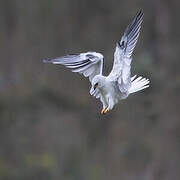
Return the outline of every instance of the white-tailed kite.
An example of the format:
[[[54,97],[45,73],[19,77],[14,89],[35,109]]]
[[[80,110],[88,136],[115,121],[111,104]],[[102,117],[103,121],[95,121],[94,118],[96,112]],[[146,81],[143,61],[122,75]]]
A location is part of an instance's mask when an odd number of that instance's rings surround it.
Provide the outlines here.
[[[135,76],[131,77],[131,68],[132,54],[138,39],[140,32],[141,24],[143,20],[143,13],[141,10],[134,18],[132,22],[126,29],[120,41],[116,45],[114,56],[114,62],[113,67],[111,73],[107,76],[103,76],[103,68],[104,58],[101,53],[93,52],[82,53],[78,54],[68,55],[61,57],[53,59],[47,59],[43,61],[46,63],[61,64],[72,70],[72,72],[77,72],[84,75],[85,77],[89,77],[92,86],[90,90],[90,94],[101,100],[103,107],[101,114],[105,114],[111,110],[114,106],[116,104],[122,99],[127,98],[129,94],[136,92],[149,87],[149,80],[145,78]]]

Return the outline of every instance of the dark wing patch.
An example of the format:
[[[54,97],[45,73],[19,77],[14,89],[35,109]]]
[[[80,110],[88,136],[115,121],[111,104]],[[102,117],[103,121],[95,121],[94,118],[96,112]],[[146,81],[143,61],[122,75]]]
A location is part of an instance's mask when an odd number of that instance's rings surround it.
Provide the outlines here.
[[[94,76],[98,74],[102,74],[103,59],[103,55],[99,53],[93,52],[86,52],[88,53],[74,54],[68,55],[61,57],[53,59],[47,59],[42,61],[46,63],[61,64],[72,70],[72,72],[77,72],[82,74],[86,77],[89,77],[90,82]]]
[[[142,10],[135,16],[135,17],[130,25],[127,27],[123,36],[121,39],[121,40],[118,44],[121,49],[123,49],[124,53],[130,58],[132,54],[134,49],[140,33],[141,24],[143,20],[143,16],[144,14]]]
[[[93,59],[94,57],[95,56],[91,54],[87,54],[86,57],[90,59]]]

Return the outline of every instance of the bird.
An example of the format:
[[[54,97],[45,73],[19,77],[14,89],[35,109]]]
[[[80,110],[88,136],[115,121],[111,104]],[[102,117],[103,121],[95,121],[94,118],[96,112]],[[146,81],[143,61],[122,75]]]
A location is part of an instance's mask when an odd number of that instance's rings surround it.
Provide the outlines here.
[[[131,94],[142,90],[149,87],[149,83],[150,83],[149,79],[145,78],[141,76],[137,77],[137,75],[131,76],[131,69],[132,55],[137,42],[139,36],[144,14],[142,10],[140,10],[133,19],[131,23],[127,27],[121,39],[116,44],[114,55],[114,61],[112,69],[108,76],[103,76],[104,66],[104,56],[100,53],[91,51],[85,52],[87,53],[72,54],[52,59],[44,59],[43,62],[46,63],[58,64],[63,65],[68,68],[73,72],[77,72],[84,75],[86,77],[88,77],[91,84],[90,93],[93,96],[100,99],[103,107],[100,114],[106,114],[120,101],[127,98]]]

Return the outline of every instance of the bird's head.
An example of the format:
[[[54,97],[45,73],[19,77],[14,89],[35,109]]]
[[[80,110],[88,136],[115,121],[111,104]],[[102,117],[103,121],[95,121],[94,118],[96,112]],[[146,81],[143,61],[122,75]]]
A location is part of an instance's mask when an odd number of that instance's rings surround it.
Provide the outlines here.
[[[94,90],[97,88],[102,88],[104,86],[105,78],[104,76],[100,75],[96,75],[93,79],[91,85],[92,83],[92,87],[94,88]]]

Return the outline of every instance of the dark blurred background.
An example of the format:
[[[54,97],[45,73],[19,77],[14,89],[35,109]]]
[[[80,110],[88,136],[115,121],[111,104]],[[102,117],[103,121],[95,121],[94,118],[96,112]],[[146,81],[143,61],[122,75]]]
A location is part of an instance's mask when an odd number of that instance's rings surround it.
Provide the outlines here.
[[[180,32],[179,14],[180,0],[153,0],[149,1],[141,0],[49,0],[0,0],[0,139],[0,180],[101,180],[180,180],[180,58]],[[135,15],[140,9],[144,10],[145,15],[139,40],[135,49],[132,73],[145,76],[151,80],[151,87],[130,97],[118,105],[106,116],[100,115],[101,103],[89,94],[90,84],[87,79],[80,75],[73,73],[61,66],[55,65],[43,64],[42,59],[50,57],[56,57],[71,53],[85,52],[90,50],[103,53],[105,57],[106,76],[112,68],[114,50],[116,41],[119,40],[125,29]]]

